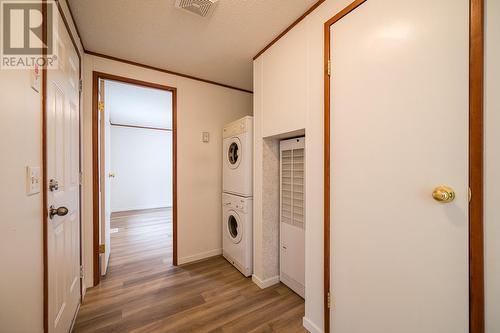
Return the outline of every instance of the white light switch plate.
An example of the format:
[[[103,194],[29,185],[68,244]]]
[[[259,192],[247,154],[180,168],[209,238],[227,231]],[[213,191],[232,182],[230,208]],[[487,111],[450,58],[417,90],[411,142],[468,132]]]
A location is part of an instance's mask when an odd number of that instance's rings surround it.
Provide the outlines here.
[[[208,143],[209,141],[209,132],[203,132],[202,135],[202,140],[204,143]]]
[[[27,191],[27,195],[33,195],[39,193],[40,193],[41,185],[41,176],[40,167],[36,167],[28,166],[27,169],[26,177]]]

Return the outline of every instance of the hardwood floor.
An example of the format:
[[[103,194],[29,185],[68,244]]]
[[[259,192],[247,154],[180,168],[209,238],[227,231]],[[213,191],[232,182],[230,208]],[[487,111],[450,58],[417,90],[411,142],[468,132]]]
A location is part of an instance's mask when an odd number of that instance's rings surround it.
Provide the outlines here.
[[[172,215],[169,209],[113,214],[110,228],[118,228],[117,232],[111,234],[111,257],[107,275],[101,281],[101,285],[88,290],[75,324],[74,332],[246,332],[307,332],[302,326],[302,318],[304,314],[304,303],[302,299],[281,283],[261,291],[250,279],[244,277],[222,257],[215,257],[204,261],[177,267],[172,266]]]

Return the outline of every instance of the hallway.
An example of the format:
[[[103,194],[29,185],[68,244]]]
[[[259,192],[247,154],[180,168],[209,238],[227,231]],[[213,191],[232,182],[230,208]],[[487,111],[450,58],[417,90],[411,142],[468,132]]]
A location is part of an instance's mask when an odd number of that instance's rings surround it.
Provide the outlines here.
[[[111,257],[107,275],[103,277],[99,286],[88,290],[75,325],[74,332],[261,332],[305,332],[302,326],[302,318],[304,314],[304,301],[281,283],[262,291],[250,279],[246,279],[222,257],[216,257],[203,261],[179,267],[172,266],[172,213],[170,209],[153,210],[112,214],[111,228],[118,228],[117,232],[111,234]]]

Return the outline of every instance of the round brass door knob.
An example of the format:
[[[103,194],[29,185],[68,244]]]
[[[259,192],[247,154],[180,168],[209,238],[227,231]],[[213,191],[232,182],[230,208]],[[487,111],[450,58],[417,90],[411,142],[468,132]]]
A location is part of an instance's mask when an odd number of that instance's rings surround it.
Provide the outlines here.
[[[432,197],[437,201],[443,203],[447,203],[452,202],[455,198],[455,192],[451,187],[443,185],[442,185],[435,188],[432,194]]]
[[[68,210],[67,208],[62,206],[58,208],[53,207],[55,206],[50,206],[49,209],[49,218],[52,219],[57,215],[58,216],[64,216],[68,214]]]

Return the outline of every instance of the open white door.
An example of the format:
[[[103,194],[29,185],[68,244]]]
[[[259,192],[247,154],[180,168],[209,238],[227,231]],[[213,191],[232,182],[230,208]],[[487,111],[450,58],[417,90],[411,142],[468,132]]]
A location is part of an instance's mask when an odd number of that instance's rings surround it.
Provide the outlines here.
[[[416,333],[466,333],[469,327],[468,242],[468,106],[469,0],[369,0],[331,26],[331,151],[331,292],[332,306],[330,310],[331,333],[384,333],[393,332]],[[431,195],[436,187],[444,184],[453,188],[457,197],[450,203],[438,203]]]
[[[58,37],[56,46],[59,50],[59,68],[47,70],[47,175],[50,187],[46,189],[50,214],[48,219],[47,234],[48,268],[48,324],[49,332],[61,332],[68,333],[80,301],[80,251],[79,160],[79,59],[59,14]]]
[[[106,82],[103,80],[99,80],[99,92],[98,96],[99,100],[99,136],[100,142],[99,146],[100,152],[100,242],[101,246],[100,255],[101,275],[105,275],[108,267],[110,254],[110,213],[110,178],[111,174],[110,169],[110,118],[108,110],[106,110],[105,91]]]

